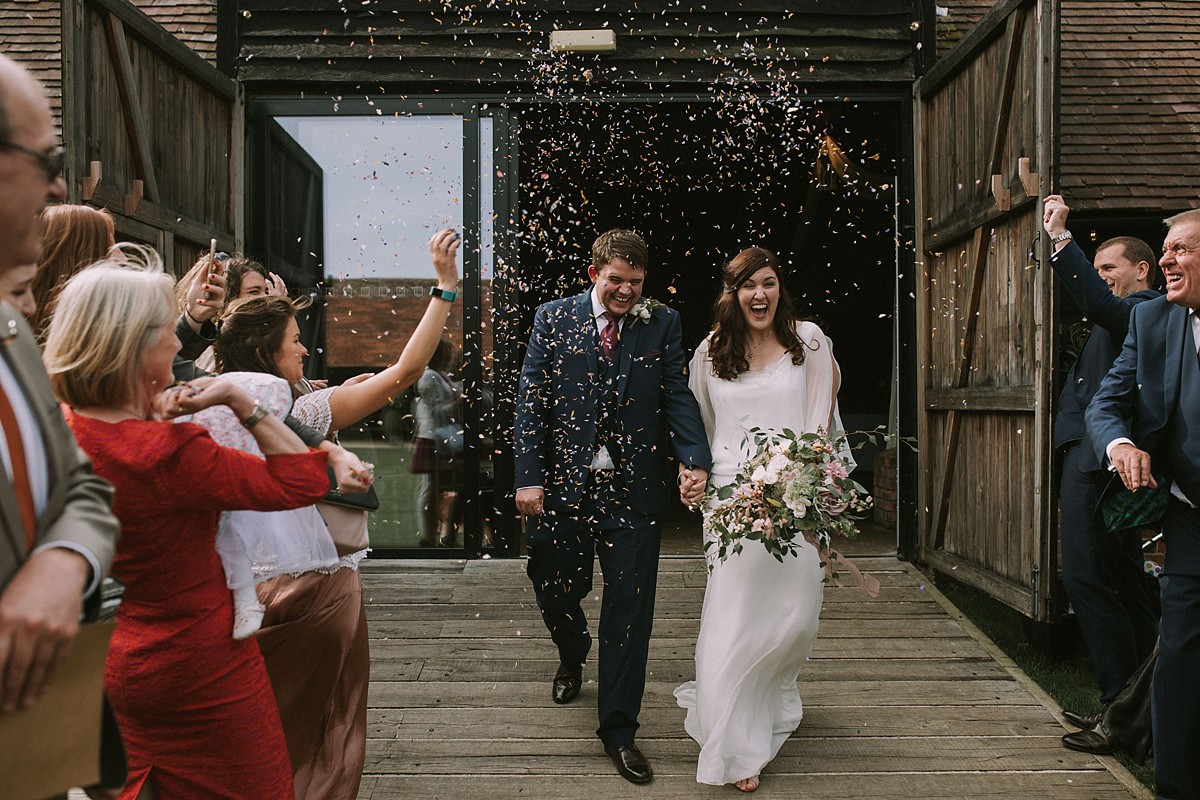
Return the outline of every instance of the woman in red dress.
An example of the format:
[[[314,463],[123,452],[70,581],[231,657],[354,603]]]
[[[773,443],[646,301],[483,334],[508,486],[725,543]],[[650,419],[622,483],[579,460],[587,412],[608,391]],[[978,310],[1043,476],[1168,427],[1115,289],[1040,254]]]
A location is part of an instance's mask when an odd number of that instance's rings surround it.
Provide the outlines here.
[[[265,413],[246,392],[216,378],[172,388],[171,362],[180,345],[174,333],[172,286],[153,251],[146,251],[148,266],[101,262],[75,276],[61,294],[46,344],[45,359],[57,396],[70,407],[65,416],[97,472],[116,486],[114,509],[124,528],[111,574],[127,585],[106,665],[105,686],[119,722],[127,752],[129,779],[121,797],[294,799],[290,764],[274,698],[257,642],[230,638],[234,607],[214,545],[220,511],[235,509],[276,510],[313,504],[328,491],[324,453],[310,450],[273,415]],[[200,426],[158,420],[219,404],[228,405],[251,431],[266,459],[218,446]]]

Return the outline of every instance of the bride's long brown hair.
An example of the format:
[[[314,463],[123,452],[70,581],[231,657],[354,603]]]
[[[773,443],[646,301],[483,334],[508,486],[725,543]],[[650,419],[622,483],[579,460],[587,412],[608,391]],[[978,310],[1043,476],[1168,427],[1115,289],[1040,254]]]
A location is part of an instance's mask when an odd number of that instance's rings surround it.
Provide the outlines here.
[[[776,337],[790,355],[793,364],[801,365],[805,358],[805,346],[796,332],[796,318],[793,303],[783,279],[782,268],[775,254],[762,247],[750,247],[739,252],[723,267],[723,288],[714,305],[714,328],[711,336],[709,353],[714,376],[730,381],[750,369],[746,346],[750,328],[737,299],[737,291],[753,274],[765,266],[774,270],[779,286],[779,296],[772,327]]]

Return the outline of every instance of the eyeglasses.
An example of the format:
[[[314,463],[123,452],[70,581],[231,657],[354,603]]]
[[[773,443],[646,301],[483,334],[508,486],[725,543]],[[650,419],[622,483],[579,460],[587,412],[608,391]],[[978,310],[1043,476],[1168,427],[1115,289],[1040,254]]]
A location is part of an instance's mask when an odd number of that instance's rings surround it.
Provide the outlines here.
[[[61,145],[46,151],[38,151],[10,141],[0,141],[0,149],[12,150],[26,154],[36,159],[46,175],[48,181],[54,181],[61,175],[64,168],[66,155],[65,150]]]

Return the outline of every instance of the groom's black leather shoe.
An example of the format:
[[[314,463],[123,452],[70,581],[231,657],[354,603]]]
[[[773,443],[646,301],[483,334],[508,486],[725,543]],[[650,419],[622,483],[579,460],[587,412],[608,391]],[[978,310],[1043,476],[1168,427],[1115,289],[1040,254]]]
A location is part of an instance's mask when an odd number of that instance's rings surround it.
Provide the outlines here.
[[[572,669],[566,665],[560,663],[559,669],[552,683],[552,700],[557,704],[568,704],[579,695],[582,683],[581,668]]]
[[[1095,729],[1101,720],[1103,712],[1098,712],[1091,714],[1081,714],[1064,708],[1061,715],[1070,723],[1075,726],[1085,730]]]
[[[653,772],[648,761],[635,745],[623,746],[613,746],[605,745],[605,751],[612,759],[620,775],[630,782],[637,784],[649,783],[653,778]]]
[[[1111,734],[1104,724],[1100,723],[1093,729],[1066,734],[1062,738],[1063,744],[1068,748],[1077,751],[1100,755],[1107,755],[1115,753],[1121,749],[1121,745]]]

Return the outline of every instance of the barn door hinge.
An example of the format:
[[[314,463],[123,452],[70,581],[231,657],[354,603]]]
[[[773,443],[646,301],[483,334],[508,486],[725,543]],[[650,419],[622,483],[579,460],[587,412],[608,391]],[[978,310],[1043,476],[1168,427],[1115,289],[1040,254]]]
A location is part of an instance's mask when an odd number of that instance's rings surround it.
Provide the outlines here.
[[[1039,596],[1039,577],[1040,571],[1038,563],[1033,563],[1031,569],[1031,612],[1030,617],[1035,620],[1038,618]]]

